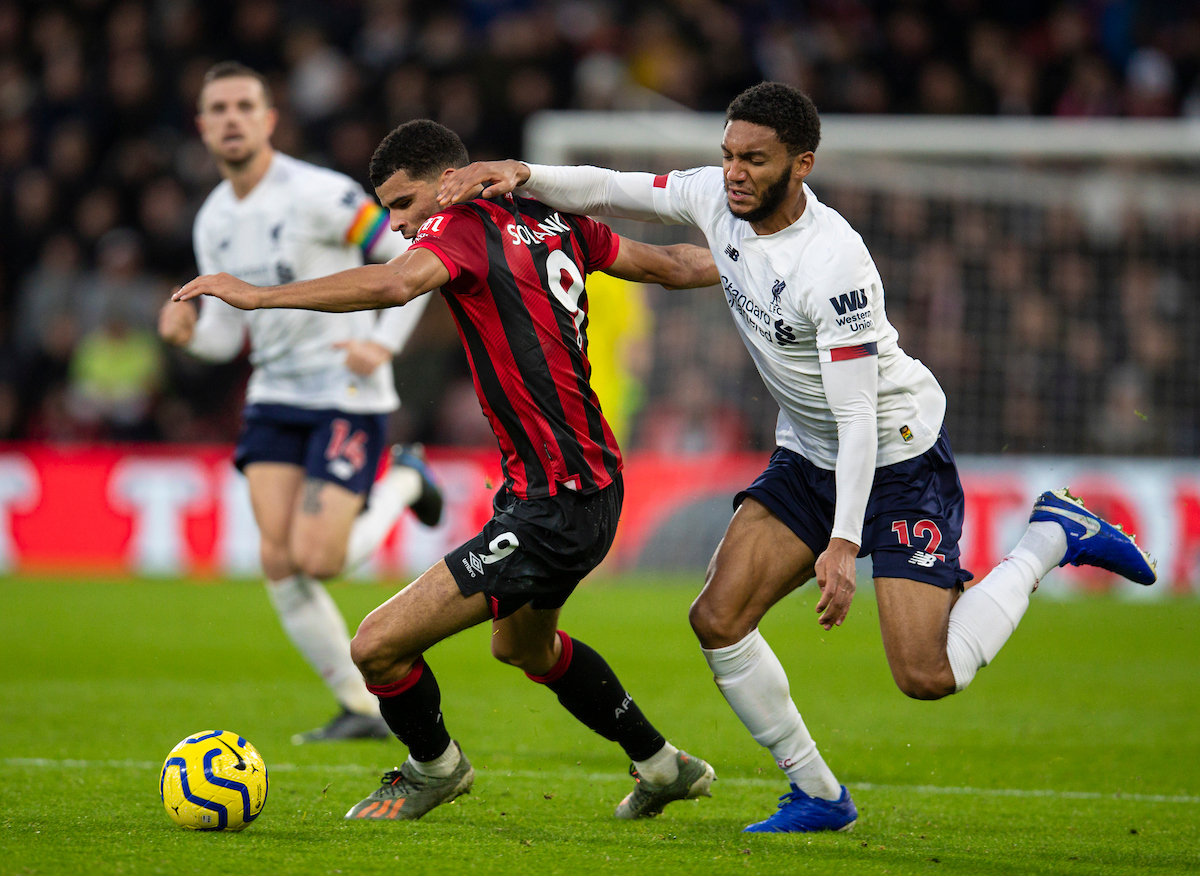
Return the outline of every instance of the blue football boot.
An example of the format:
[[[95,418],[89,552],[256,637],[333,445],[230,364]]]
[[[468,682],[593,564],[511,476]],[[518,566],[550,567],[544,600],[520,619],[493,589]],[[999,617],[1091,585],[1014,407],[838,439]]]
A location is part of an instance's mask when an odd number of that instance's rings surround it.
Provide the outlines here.
[[[1082,501],[1070,495],[1068,488],[1044,492],[1036,501],[1029,521],[1055,522],[1063,527],[1067,540],[1067,551],[1059,566],[1068,564],[1093,566],[1113,572],[1142,585],[1152,585],[1156,580],[1156,563],[1148,554],[1137,546],[1133,535],[1124,533],[1119,526],[1114,526],[1086,509]]]
[[[773,833],[834,831],[847,832],[853,829],[857,819],[857,810],[845,786],[841,786],[841,795],[838,800],[832,801],[809,796],[792,783],[790,792],[781,797],[777,812],[765,820],[748,825],[742,832],[756,832]]]
[[[424,447],[420,444],[398,445],[391,447],[391,465],[408,467],[417,472],[421,479],[422,490],[419,496],[410,507],[419,522],[428,527],[436,526],[440,521],[443,509],[444,499],[441,489],[424,456]]]

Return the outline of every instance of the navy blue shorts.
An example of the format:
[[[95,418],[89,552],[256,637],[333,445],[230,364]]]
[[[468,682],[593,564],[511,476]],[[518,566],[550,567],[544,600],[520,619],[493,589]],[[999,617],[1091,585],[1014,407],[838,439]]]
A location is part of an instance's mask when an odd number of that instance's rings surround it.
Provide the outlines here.
[[[247,406],[233,462],[242,472],[248,464],[260,462],[286,463],[303,467],[308,477],[334,483],[356,494],[367,494],[373,484],[386,438],[387,414],[355,414],[332,409],[313,410],[278,404],[253,404]]]
[[[866,509],[860,556],[872,556],[874,577],[913,579],[948,589],[959,589],[974,576],[959,564],[965,500],[948,437],[943,427],[934,446],[918,457],[877,469]],[[834,472],[821,469],[789,449],[777,448],[764,472],[733,500],[735,510],[748,495],[761,503],[794,532],[817,556],[827,547],[833,523],[836,493]]]

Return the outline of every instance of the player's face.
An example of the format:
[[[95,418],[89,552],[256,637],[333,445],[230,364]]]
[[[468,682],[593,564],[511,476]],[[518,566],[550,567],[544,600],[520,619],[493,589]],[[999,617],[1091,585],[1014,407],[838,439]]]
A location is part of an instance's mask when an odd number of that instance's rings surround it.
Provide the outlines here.
[[[381,203],[389,212],[391,231],[399,232],[407,239],[414,238],[423,223],[433,215],[441,210],[436,198],[442,175],[431,180],[411,179],[404,170],[399,170],[377,188],[376,193]]]
[[[235,76],[215,80],[204,87],[201,96],[197,125],[204,143],[217,160],[235,167],[245,165],[267,145],[275,127],[277,112],[269,106],[261,83],[256,78]]]
[[[776,211],[803,181],[795,175],[796,157],[792,157],[773,129],[743,121],[732,121],[726,127],[722,143],[723,160],[722,164],[728,207],[734,216],[749,222],[761,222]]]

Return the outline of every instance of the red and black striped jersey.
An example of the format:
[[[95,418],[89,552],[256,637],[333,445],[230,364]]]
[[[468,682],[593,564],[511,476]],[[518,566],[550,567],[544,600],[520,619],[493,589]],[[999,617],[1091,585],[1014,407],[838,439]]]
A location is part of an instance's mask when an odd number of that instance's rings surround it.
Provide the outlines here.
[[[611,265],[618,255],[619,238],[606,226],[583,216],[560,213],[535,200],[508,196],[494,201],[482,199],[451,207],[424,222],[412,246],[431,250],[444,264],[452,279],[442,289],[467,353],[477,395],[501,449],[507,488],[521,499],[555,495],[561,486],[587,494],[609,485],[622,467],[621,454],[590,384],[591,366],[587,357],[587,299],[584,276]]]

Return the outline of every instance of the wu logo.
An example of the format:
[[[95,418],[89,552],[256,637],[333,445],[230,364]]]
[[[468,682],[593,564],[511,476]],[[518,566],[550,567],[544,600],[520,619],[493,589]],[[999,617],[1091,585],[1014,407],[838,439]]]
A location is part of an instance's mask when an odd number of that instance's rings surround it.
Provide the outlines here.
[[[740,255],[739,251],[730,244],[728,244],[724,251],[725,255],[735,262],[737,262]]]
[[[848,293],[843,293],[836,297],[829,299],[838,315],[844,315],[849,311],[854,311],[868,307],[868,297],[865,289],[852,290]]]
[[[782,293],[787,285],[784,280],[776,280],[771,290],[771,293],[775,302],[779,302]]]

